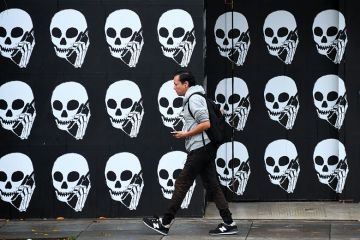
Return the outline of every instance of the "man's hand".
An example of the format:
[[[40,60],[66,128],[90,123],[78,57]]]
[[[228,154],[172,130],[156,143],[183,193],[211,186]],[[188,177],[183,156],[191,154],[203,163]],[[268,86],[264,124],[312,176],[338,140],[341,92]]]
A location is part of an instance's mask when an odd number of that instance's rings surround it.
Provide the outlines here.
[[[178,139],[184,138],[188,137],[188,132],[186,131],[176,131],[172,132],[173,136]]]

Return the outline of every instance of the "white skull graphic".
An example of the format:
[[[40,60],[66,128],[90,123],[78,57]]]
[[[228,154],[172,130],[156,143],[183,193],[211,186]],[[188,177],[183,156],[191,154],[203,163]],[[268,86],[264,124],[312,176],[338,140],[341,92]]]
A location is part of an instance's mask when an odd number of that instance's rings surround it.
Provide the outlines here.
[[[144,185],[141,173],[142,169],[139,159],[133,154],[128,152],[121,152],[123,153],[118,153],[110,157],[106,164],[105,170],[105,174],[106,182],[111,198],[116,201],[122,201],[126,194],[130,194],[130,192],[138,187],[136,194],[137,194],[139,199]],[[131,186],[136,184],[135,182],[139,178],[142,183],[138,186]],[[138,201],[134,207],[136,208]]]
[[[162,156],[159,162],[157,170],[159,183],[161,187],[162,195],[167,199],[171,199],[175,189],[175,184],[176,180],[183,168],[187,157],[187,153],[180,151],[174,151],[166,153]],[[193,184],[189,189],[185,198],[183,202],[182,208],[187,208],[190,202],[196,184],[195,180]]]
[[[266,170],[268,173],[269,178],[272,183],[276,185],[280,185],[282,180],[286,177],[286,171],[292,168],[292,164],[299,161],[297,160],[298,156],[297,149],[293,143],[285,139],[280,139],[272,142],[268,145],[265,151],[264,158]],[[297,168],[297,175],[301,168]]]
[[[81,109],[88,106],[88,95],[86,90],[80,83],[74,82],[66,82],[57,86],[54,90],[52,94],[51,100],[52,112],[55,118],[56,123],[58,128],[62,130],[68,130],[70,124],[75,121],[76,115],[80,113]],[[90,117],[90,114],[87,116]]]
[[[340,168],[340,164],[345,164],[346,167],[344,169],[346,173],[345,178],[349,170],[347,164],[347,157],[344,145],[340,141],[336,139],[325,139],[317,144],[314,151],[313,158],[315,168],[319,181],[324,184],[329,184],[331,180],[331,177],[334,177],[336,173],[335,171]]]
[[[331,74],[329,75],[325,75],[321,77],[315,82],[313,90],[313,96],[314,102],[317,112],[319,118],[326,120],[328,120],[329,114],[331,114],[334,108],[338,103],[339,98],[346,98],[346,90],[344,82],[341,78],[336,75]],[[346,112],[348,105],[347,103],[345,106],[345,112]]]
[[[17,153],[10,153],[0,158],[0,196],[2,200],[6,202],[13,203],[14,199],[18,195],[22,195],[22,204],[17,208],[21,211],[26,211],[26,207],[27,208],[35,187],[34,171],[32,162],[30,158],[26,155],[21,153],[15,152]]]
[[[279,121],[281,115],[285,110],[287,106],[291,105],[294,100],[298,101],[298,95],[297,97],[298,92],[297,87],[293,79],[289,77],[285,76],[276,76],[268,81],[265,88],[264,92],[265,104],[269,114],[269,116],[272,120]],[[297,104],[297,109],[299,108],[299,104]]]
[[[231,50],[235,47],[236,43],[243,41],[248,48],[250,44],[249,37],[249,28],[248,23],[246,17],[242,14],[238,12],[226,12],[218,17],[215,24],[214,31],[215,39],[220,55],[227,58]]]
[[[139,49],[137,49],[138,55],[140,54],[144,41],[142,37],[142,25],[139,16],[134,12],[128,9],[121,9],[110,13],[106,20],[105,27],[105,33],[107,42],[112,56],[116,57],[121,59],[123,54],[125,50],[130,47],[130,43],[134,41],[135,39],[140,37],[139,45]]]
[[[81,211],[85,203],[86,199],[91,187],[89,169],[88,164],[86,160],[82,155],[75,153],[67,153],[57,158],[53,165],[52,172],[52,177],[53,185],[55,189],[56,196],[59,201],[69,203],[72,197],[76,196],[77,194],[79,199],[76,205],[76,207],[72,206],[76,211]]]
[[[157,27],[158,38],[161,45],[163,55],[167,57],[172,58],[179,64],[183,67],[187,66],[189,62],[194,48],[196,43],[194,32],[194,24],[191,15],[187,12],[181,9],[172,9],[162,14],[159,20]],[[180,60],[176,58],[176,57],[182,51],[183,55]]]
[[[339,33],[346,33],[346,26],[345,19],[342,13],[338,11],[333,9],[328,9],[330,10],[325,10],[317,14],[314,20],[312,28],[314,41],[316,42],[317,51],[323,55],[327,55],[329,51],[335,42],[335,41],[339,39]],[[348,40],[346,36],[344,42],[345,44],[344,49]]]
[[[105,102],[108,114],[110,118],[112,126],[118,129],[123,129],[123,123],[127,120],[129,115],[133,110],[134,104],[138,104],[142,98],[140,90],[137,84],[129,80],[120,80],[110,85],[106,93]]]
[[[50,28],[51,39],[57,56],[65,59],[76,67],[81,67],[85,57],[88,48],[90,43],[88,35],[88,28],[86,20],[83,14],[77,10],[71,9],[66,9],[58,12],[54,15],[51,21]],[[71,60],[71,56],[76,56],[75,59]]]
[[[216,169],[221,185],[225,186],[229,186],[230,182],[236,175],[240,169],[244,165],[248,165],[248,178],[250,174],[249,155],[247,149],[241,142],[234,141],[234,145],[232,148],[232,142],[227,142],[223,144],[218,148],[215,161]]]
[[[175,121],[179,119],[182,116],[179,116],[182,111],[183,107],[183,96],[178,96],[175,90],[174,89],[174,85],[173,80],[168,80],[170,81],[165,82],[161,87],[158,94],[158,104],[162,119],[164,125],[168,127],[172,128]]]
[[[246,82],[240,78],[236,77],[232,78],[226,78],[221,80],[217,85],[215,92],[215,99],[218,104],[220,104],[220,108],[224,111],[225,118],[228,124],[233,113],[235,113],[237,108],[241,107],[240,103],[248,102],[249,98],[249,91]],[[250,104],[246,105],[248,106],[243,106],[250,110]]]
[[[1,55],[7,58],[12,58],[15,51],[19,49],[20,45],[29,38],[34,38],[33,29],[33,25],[31,17],[28,13],[21,9],[14,8],[12,9],[7,9],[0,13],[0,49]],[[31,56],[32,47],[33,48],[35,44],[34,40],[30,44],[28,51]]]
[[[0,123],[4,129],[13,131],[17,124],[18,123],[23,123],[24,129],[27,133],[17,133],[22,139],[26,139],[29,135],[32,127],[33,122],[36,116],[36,112],[35,108],[34,97],[32,90],[29,85],[24,82],[20,81],[10,81],[0,86]]]

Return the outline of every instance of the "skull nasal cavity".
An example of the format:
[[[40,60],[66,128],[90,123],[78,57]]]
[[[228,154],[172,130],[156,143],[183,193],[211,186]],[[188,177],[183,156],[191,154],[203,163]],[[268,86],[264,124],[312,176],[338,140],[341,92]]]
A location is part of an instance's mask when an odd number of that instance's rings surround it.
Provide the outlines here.
[[[280,172],[279,167],[277,166],[275,166],[274,171],[276,173]]]
[[[323,169],[321,170],[324,172],[328,172],[329,171],[327,165],[324,165]]]
[[[223,45],[228,45],[229,43],[229,41],[227,39],[226,37],[223,43]]]
[[[13,115],[11,110],[8,110],[6,113],[6,117],[12,117]]]
[[[121,188],[121,184],[120,181],[116,181],[115,186],[115,188]]]
[[[64,109],[61,115],[61,117],[68,117],[68,115],[66,111]]]
[[[8,36],[5,41],[5,44],[10,45],[12,43],[10,38]]]
[[[277,37],[274,37],[272,41],[273,44],[277,44],[278,42],[278,41]]]
[[[115,45],[121,45],[121,41],[120,38],[116,38],[115,43]]]
[[[172,45],[174,44],[173,39],[170,37],[167,42],[167,44]]]
[[[68,187],[67,183],[64,181],[61,186],[62,189],[67,189]]]
[[[167,110],[167,114],[172,115],[174,112],[172,108],[173,107],[169,107],[168,112]]]
[[[169,179],[167,183],[167,186],[174,186],[174,184],[172,180],[173,179]]]
[[[225,167],[224,174],[228,175],[229,173],[228,169],[226,168]]]
[[[224,110],[228,111],[229,109],[229,108],[228,104],[225,104],[224,106]]]
[[[274,109],[279,109],[279,106],[277,102],[275,102],[273,106]]]
[[[66,38],[62,38],[60,42],[60,45],[66,45],[67,43],[65,39]]]
[[[121,110],[119,109],[117,109],[115,115],[117,116],[121,116],[122,114]]]
[[[322,106],[321,104],[322,108],[327,108],[328,106],[327,102],[325,101],[323,101]]]
[[[324,35],[321,40],[322,43],[327,43],[327,39]]]
[[[11,189],[12,187],[11,183],[8,181],[5,186],[6,189]]]

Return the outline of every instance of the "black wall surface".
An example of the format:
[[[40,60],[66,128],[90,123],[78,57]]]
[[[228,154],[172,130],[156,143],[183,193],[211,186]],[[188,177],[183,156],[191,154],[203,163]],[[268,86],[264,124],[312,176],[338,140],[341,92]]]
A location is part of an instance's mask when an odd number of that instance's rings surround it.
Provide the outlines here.
[[[245,128],[241,131],[234,130],[233,139],[242,143],[247,147],[251,171],[244,194],[236,194],[224,186],[228,200],[239,201],[262,201],[307,200],[315,201],[322,200],[334,200],[359,201],[358,173],[359,169],[359,80],[358,58],[360,51],[358,43],[360,36],[358,31],[359,17],[359,9],[354,1],[278,1],[256,0],[254,1],[232,1],[208,1],[206,7],[207,11],[206,20],[206,34],[207,42],[206,69],[208,93],[213,98],[217,84],[221,79],[226,78],[239,77],[245,81],[249,90],[251,109]],[[222,14],[229,11],[240,12],[246,17],[248,22],[251,42],[245,62],[242,66],[237,66],[224,57],[220,56],[215,40],[214,29],[217,18]],[[341,12],[345,16],[348,41],[345,53],[340,64],[335,64],[325,56],[318,54],[313,38],[312,27],[315,16],[320,12],[328,9],[335,9]],[[285,64],[276,57],[269,54],[264,40],[263,29],[264,22],[267,15],[278,10],[285,10],[291,12],[296,19],[299,41],[293,62],[289,64]],[[339,130],[330,125],[327,121],[318,118],[312,94],[313,88],[317,79],[328,74],[335,74],[344,80],[347,92],[348,107],[343,126]],[[288,130],[275,121],[270,120],[265,104],[264,93],[265,86],[269,79],[280,75],[284,75],[292,78],[297,86],[300,106],[295,123],[293,128]],[[299,159],[300,171],[296,187],[293,192],[289,193],[280,187],[271,183],[265,167],[264,156],[265,150],[269,143],[278,139],[285,139],[290,141],[296,146]],[[330,138],[337,139],[345,145],[349,170],[344,188],[342,193],[338,193],[325,184],[319,182],[314,166],[313,155],[315,147],[320,141]],[[231,141],[231,128],[228,140]]]
[[[164,126],[162,122],[157,101],[158,92],[163,83],[172,79],[172,74],[181,67],[171,59],[162,54],[157,33],[157,24],[162,13],[172,9],[183,9],[192,15],[197,42],[188,67],[199,80],[203,79],[203,1],[183,1],[179,2],[159,1],[92,1],[7,1],[1,3],[1,11],[12,8],[22,8],[32,17],[36,42],[27,68],[20,68],[7,58],[0,57],[0,78],[1,84],[14,80],[23,81],[31,87],[34,94],[37,115],[28,139],[22,140],[10,131],[0,128],[0,156],[15,152],[25,153],[32,160],[36,185],[30,204],[26,211],[20,212],[8,202],[0,201],[0,218],[74,217],[127,217],[157,214],[162,214],[169,201],[162,196],[157,174],[158,162],[165,153],[176,150],[185,151],[184,142],[173,139],[170,134],[171,129]],[[64,9],[75,9],[81,12],[87,20],[90,43],[82,68],[75,68],[65,60],[56,56],[51,41],[49,28],[51,20],[55,13]],[[59,130],[55,124],[50,101],[53,90],[59,83],[74,81],[82,84],[88,92],[91,115],[84,139],[77,140],[65,131]],[[79,153],[87,160],[90,172],[91,188],[83,210],[76,212],[65,203],[57,200],[52,182],[51,170],[56,159],[66,153]],[[111,56],[105,39],[104,27],[107,16],[112,12],[119,9],[130,9],[139,15],[142,25],[144,44],[137,66],[131,69],[119,59]],[[106,185],[104,170],[108,158],[118,152],[130,152],[137,156],[143,168],[144,188],[136,210],[129,210],[119,202],[111,199]],[[105,95],[109,85],[116,81],[126,79],[135,82],[139,87],[142,95],[145,114],[137,138],[131,138],[119,129],[112,128],[106,109]],[[203,193],[200,183],[196,188],[189,208],[180,211],[180,215],[193,216],[202,216],[204,207]]]

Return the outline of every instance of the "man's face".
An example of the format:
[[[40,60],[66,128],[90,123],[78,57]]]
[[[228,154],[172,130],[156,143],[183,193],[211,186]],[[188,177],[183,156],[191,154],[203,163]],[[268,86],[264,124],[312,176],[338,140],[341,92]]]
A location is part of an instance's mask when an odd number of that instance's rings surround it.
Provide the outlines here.
[[[179,75],[176,75],[173,80],[174,82],[174,89],[179,96],[184,96],[186,92],[189,87],[189,85],[187,81],[186,80],[183,84],[179,79]]]

